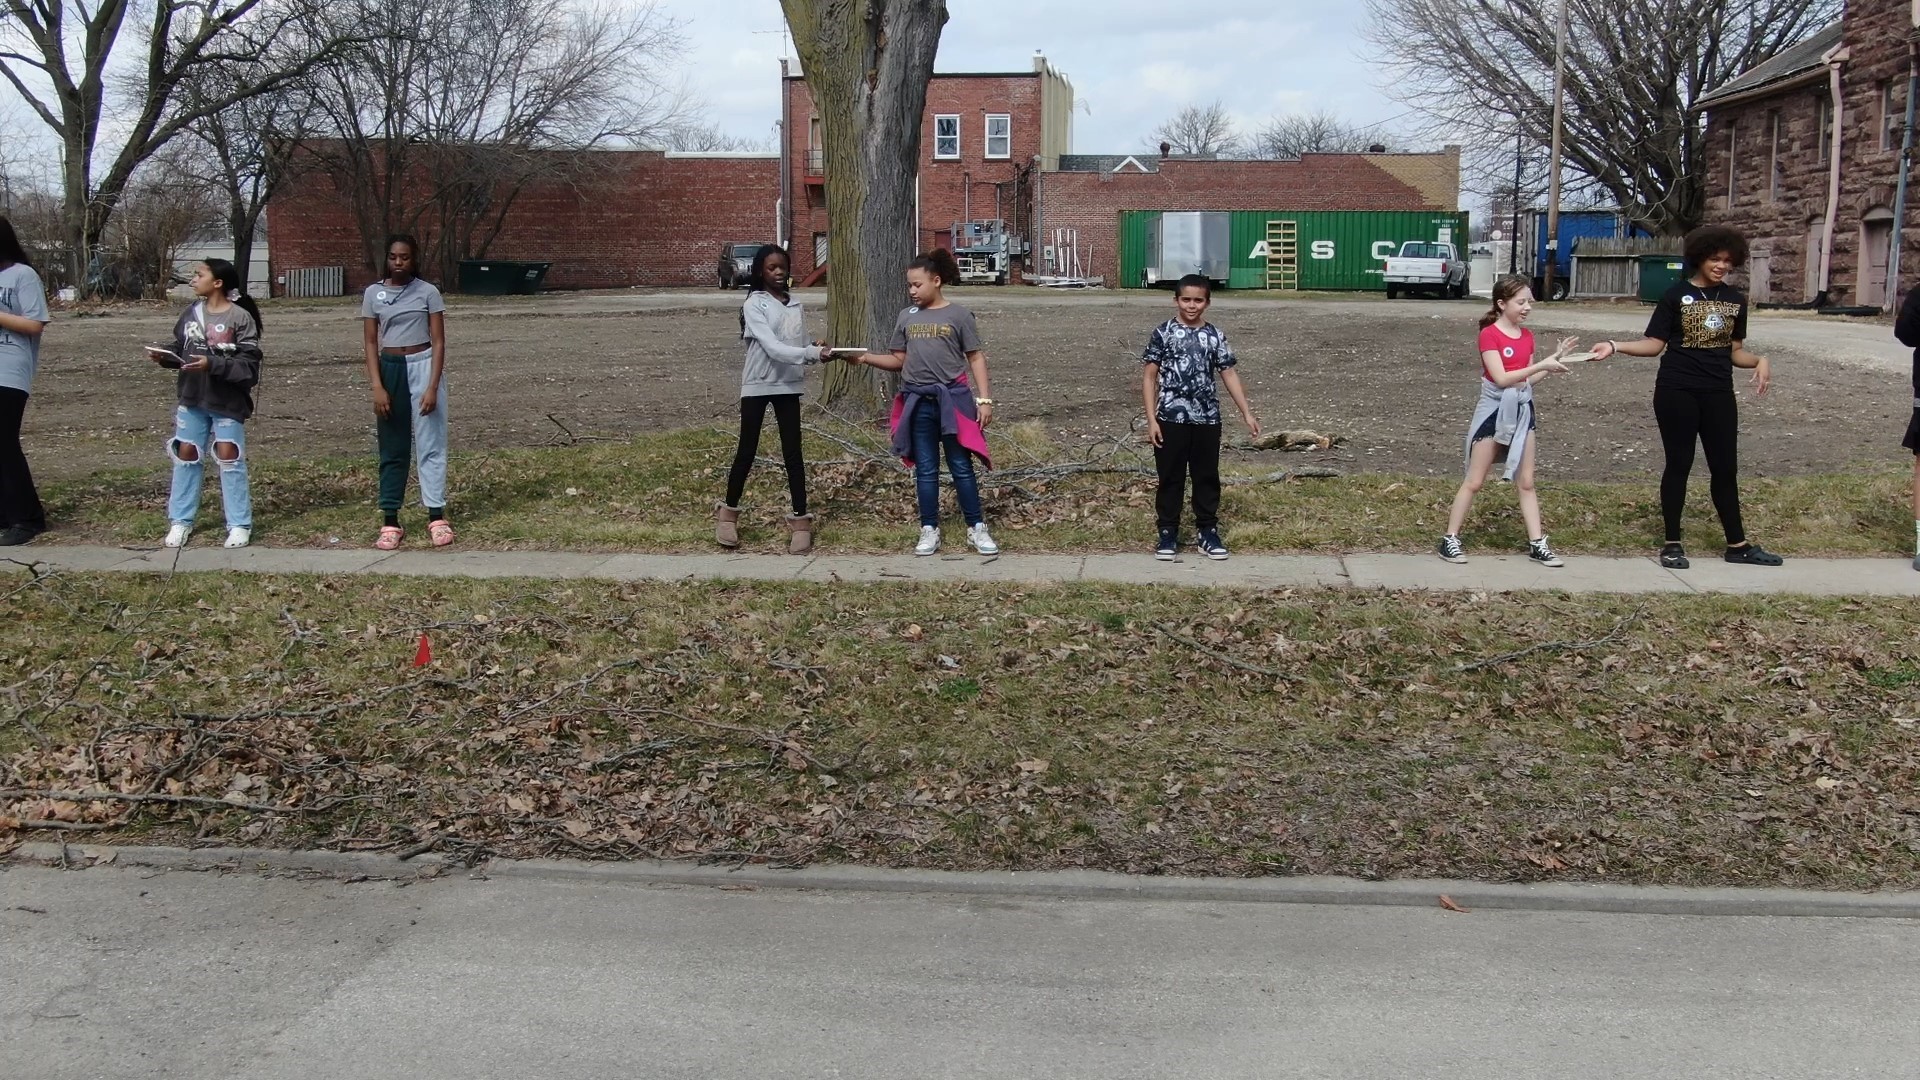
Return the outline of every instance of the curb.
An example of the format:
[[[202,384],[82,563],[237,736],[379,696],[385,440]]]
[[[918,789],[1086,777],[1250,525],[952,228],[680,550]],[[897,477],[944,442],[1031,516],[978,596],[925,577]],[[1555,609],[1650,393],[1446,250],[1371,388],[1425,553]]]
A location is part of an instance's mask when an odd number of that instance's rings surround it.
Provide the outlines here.
[[[282,871],[374,880],[411,880],[443,874],[449,867],[447,859],[429,852],[403,862],[391,854],[217,847],[193,848],[125,846],[45,842],[22,843],[6,860],[81,867],[117,865],[198,871]]]
[[[1511,911],[1706,916],[1920,919],[1920,891],[1854,893],[1772,888],[1719,888],[1558,883],[1520,884],[1427,879],[1372,881],[1330,876],[1250,878],[1191,878],[1130,875],[1099,871],[1004,871],[974,872],[834,866],[780,870],[763,867],[726,868],[653,861],[626,863],[495,859],[481,867],[475,876],[536,881],[576,881],[615,885],[660,885],[1014,897],[1041,899],[1439,907],[1443,895],[1461,908]],[[80,859],[91,865],[130,865],[189,870],[282,870],[383,880],[410,880],[443,874],[452,864],[432,853],[404,862],[389,854],[232,848],[195,849],[28,843],[11,855],[12,860],[51,863]]]

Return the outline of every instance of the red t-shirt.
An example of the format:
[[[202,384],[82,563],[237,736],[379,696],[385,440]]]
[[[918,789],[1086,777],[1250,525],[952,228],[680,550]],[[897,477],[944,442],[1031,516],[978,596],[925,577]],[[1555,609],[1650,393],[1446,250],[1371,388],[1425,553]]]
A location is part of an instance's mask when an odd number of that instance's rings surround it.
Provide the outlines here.
[[[1497,323],[1483,328],[1478,339],[1478,348],[1482,354],[1490,350],[1499,354],[1502,359],[1504,370],[1511,372],[1523,369],[1532,365],[1534,353],[1534,338],[1529,330],[1522,327],[1519,338],[1509,338],[1499,327]],[[1482,365],[1482,375],[1491,381]]]

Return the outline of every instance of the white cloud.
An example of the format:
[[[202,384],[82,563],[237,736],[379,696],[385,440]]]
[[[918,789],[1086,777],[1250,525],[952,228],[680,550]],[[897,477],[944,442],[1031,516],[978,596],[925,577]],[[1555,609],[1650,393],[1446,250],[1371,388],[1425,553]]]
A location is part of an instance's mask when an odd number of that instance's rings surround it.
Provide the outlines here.
[[[1327,108],[1357,123],[1378,123],[1404,111],[1372,86],[1373,72],[1359,56],[1363,6],[1288,0],[1220,0],[1190,7],[1154,0],[949,0],[950,20],[943,33],[937,71],[1028,71],[1037,50],[1073,81],[1081,107],[1075,117],[1075,150],[1083,153],[1136,151],[1157,122],[1186,104],[1221,100],[1242,124],[1255,127],[1276,112]],[[689,41],[688,76],[719,126],[744,134],[764,132],[779,118],[778,61],[784,44],[784,20],[777,0],[660,0],[659,8],[682,20]]]

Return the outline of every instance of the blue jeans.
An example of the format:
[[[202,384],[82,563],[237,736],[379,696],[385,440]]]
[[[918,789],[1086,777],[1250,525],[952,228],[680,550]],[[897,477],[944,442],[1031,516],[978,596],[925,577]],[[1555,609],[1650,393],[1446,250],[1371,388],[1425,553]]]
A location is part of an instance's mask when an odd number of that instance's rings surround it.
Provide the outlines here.
[[[947,463],[962,512],[969,526],[982,524],[983,518],[972,454],[961,446],[957,436],[942,436],[938,401],[931,398],[920,398],[910,419],[917,502],[921,525],[935,527],[939,526],[939,453],[944,443]]]
[[[230,528],[252,528],[252,513],[249,477],[245,451],[244,425],[240,421],[218,416],[201,409],[179,406],[176,411],[176,431],[168,443],[168,453],[174,464],[168,516],[171,523],[192,525],[198,513],[206,464],[210,458],[219,470],[226,524]],[[214,449],[223,443],[235,446],[235,457],[231,461],[221,459]],[[191,445],[197,449],[197,460],[185,460],[179,451],[182,445]]]

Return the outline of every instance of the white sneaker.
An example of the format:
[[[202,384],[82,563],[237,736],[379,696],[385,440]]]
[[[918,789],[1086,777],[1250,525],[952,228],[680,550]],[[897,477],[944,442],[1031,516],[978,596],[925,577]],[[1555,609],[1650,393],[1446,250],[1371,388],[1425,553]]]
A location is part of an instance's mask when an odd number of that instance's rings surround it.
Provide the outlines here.
[[[941,538],[939,528],[932,526],[922,526],[919,538],[914,550],[915,556],[931,556],[939,550]]]
[[[225,548],[241,548],[249,545],[251,534],[251,528],[239,527],[231,527],[228,532],[224,545]]]
[[[982,555],[997,555],[999,551],[998,545],[991,536],[984,522],[970,527],[967,532],[967,543]]]
[[[192,531],[191,525],[173,522],[163,541],[163,545],[168,548],[179,548],[185,546]]]

